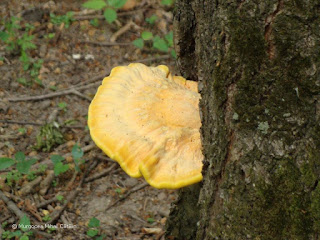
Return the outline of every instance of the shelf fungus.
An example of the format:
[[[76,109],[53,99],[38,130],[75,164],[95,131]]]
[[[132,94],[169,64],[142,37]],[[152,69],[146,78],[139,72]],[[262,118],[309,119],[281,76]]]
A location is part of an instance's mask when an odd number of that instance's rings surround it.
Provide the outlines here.
[[[117,161],[125,172],[132,177],[139,177],[143,176],[150,185],[156,188],[177,189],[201,181],[203,177],[201,173],[203,156],[201,150],[200,130],[201,124],[198,104],[200,97],[196,82],[187,80],[180,76],[172,76],[167,66],[148,67],[139,63],[134,63],[127,66],[121,66],[113,68],[110,75],[104,79],[89,107],[88,122],[91,136],[95,143],[111,158]]]

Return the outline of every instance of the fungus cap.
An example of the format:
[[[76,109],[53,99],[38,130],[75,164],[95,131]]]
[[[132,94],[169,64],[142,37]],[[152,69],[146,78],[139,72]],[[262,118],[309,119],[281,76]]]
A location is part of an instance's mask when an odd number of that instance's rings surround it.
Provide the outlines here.
[[[91,136],[95,143],[111,158],[117,161],[125,172],[132,177],[139,177],[143,176],[150,185],[157,188],[168,188],[175,189],[201,181],[203,177],[201,173],[203,156],[201,150],[200,130],[201,124],[199,110],[199,95],[196,82],[187,80],[179,76],[171,76],[168,67],[161,65],[157,67],[148,67],[139,63],[134,63],[127,66],[121,66],[113,68],[110,75],[104,79],[89,107],[88,122]]]

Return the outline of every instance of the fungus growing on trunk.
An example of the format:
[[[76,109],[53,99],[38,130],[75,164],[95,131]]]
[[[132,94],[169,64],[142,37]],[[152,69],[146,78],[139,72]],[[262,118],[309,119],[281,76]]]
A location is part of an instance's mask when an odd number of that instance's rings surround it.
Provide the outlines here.
[[[200,97],[196,82],[187,80],[179,76],[172,76],[166,66],[149,67],[138,63],[134,63],[127,66],[114,67],[109,76],[104,79],[89,107],[88,122],[91,136],[95,143],[111,158],[117,161],[125,172],[132,177],[139,177],[143,176],[150,185],[156,188],[168,188],[173,189],[183,187],[201,181],[203,177],[201,173],[203,156],[201,150],[200,130],[201,124],[198,104]]]

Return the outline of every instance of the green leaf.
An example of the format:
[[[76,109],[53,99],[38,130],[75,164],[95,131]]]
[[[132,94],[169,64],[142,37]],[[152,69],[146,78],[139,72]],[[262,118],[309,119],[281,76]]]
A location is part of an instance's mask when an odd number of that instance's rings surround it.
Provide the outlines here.
[[[147,218],[147,222],[150,223],[154,223],[155,221],[155,219],[153,218]]]
[[[15,159],[19,162],[26,160],[25,159],[25,154],[22,152],[20,151],[15,154]]]
[[[83,7],[96,10],[99,10],[105,7],[106,5],[105,1],[101,0],[90,0],[92,1],[88,1],[82,4]]]
[[[97,18],[93,18],[95,19],[90,20],[90,24],[95,27],[98,27],[99,25],[99,20]]]
[[[104,12],[104,16],[107,22],[110,23],[111,23],[117,19],[117,14],[115,10],[111,8],[106,8]]]
[[[153,24],[154,24],[158,17],[154,14],[149,18],[146,18],[146,22],[152,25]]]
[[[124,4],[128,1],[126,0],[107,0],[108,5],[113,7],[116,8],[120,8],[124,6]]]
[[[168,6],[172,5],[174,1],[172,0],[162,0],[161,3],[163,5]]]
[[[61,195],[57,195],[56,197],[58,201],[61,201],[65,198]]]
[[[65,159],[60,155],[51,155],[51,157],[50,157],[52,162],[54,163],[52,164],[57,164],[57,163],[62,161]]]
[[[61,175],[60,174],[65,172],[68,171],[69,167],[69,165],[68,164],[64,164],[61,162],[57,162],[59,163],[54,164],[54,172],[55,176]]]
[[[96,236],[98,234],[98,230],[96,229],[89,229],[87,232],[87,236],[92,237]]]
[[[20,227],[21,230],[25,232],[29,230],[30,230],[28,226],[30,226],[30,219],[25,215],[20,219],[19,224],[21,224]]]
[[[163,52],[168,52],[169,47],[168,46],[165,40],[157,36],[153,39],[153,47]]]
[[[2,170],[8,168],[14,164],[15,162],[13,159],[4,157],[2,158],[0,158],[0,170]]]
[[[88,225],[89,228],[99,227],[100,226],[100,222],[97,218],[93,217],[92,217],[89,222]]]
[[[29,237],[24,235],[25,236],[20,237],[19,240],[29,240]]]
[[[169,47],[172,47],[173,45],[173,31],[170,31],[169,33],[165,35],[165,39],[166,39],[169,45]]]
[[[32,159],[23,161],[17,163],[16,167],[19,172],[23,174],[28,174],[31,167],[37,160],[35,159]]]
[[[9,37],[9,34],[5,32],[1,31],[0,34],[0,40],[5,41],[7,41]]]
[[[102,234],[102,235],[95,238],[95,240],[102,240],[106,239],[106,235],[104,234]]]
[[[77,144],[75,144],[72,149],[72,153],[71,151],[72,156],[74,159],[78,159],[82,157],[84,153],[83,152],[83,151],[79,145]]]
[[[142,39],[145,40],[149,40],[153,38],[153,34],[151,32],[147,31],[143,31],[141,34]]]
[[[7,239],[10,239],[14,237],[18,237],[22,235],[22,233],[19,229],[18,231],[12,232],[8,235]]]
[[[135,46],[140,49],[142,49],[144,46],[144,42],[142,38],[137,38],[139,39],[136,39],[132,42],[134,46]]]
[[[173,48],[170,53],[173,58],[176,59],[177,57],[176,52]]]

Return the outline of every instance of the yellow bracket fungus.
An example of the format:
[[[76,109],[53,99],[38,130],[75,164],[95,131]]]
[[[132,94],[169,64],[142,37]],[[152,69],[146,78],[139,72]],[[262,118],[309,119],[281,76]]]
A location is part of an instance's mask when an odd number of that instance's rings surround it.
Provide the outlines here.
[[[201,173],[203,156],[201,150],[200,130],[201,124],[199,110],[199,95],[196,82],[187,80],[180,76],[172,76],[167,66],[148,67],[139,63],[134,63],[127,66],[121,66],[113,68],[110,75],[104,79],[89,107],[88,122],[91,136],[95,143],[111,158],[117,161],[125,172],[132,177],[139,177],[143,176],[150,185],[156,188],[167,188],[171,189],[180,188],[201,181],[203,177]]]

